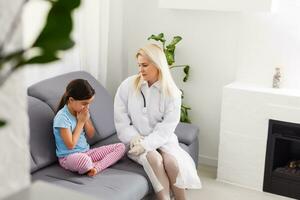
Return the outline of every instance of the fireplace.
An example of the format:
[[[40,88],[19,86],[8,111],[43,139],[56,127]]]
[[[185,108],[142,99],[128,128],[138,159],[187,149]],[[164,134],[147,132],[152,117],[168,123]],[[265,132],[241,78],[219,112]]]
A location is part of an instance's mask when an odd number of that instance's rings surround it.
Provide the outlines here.
[[[300,124],[286,122],[274,120],[269,120],[268,138],[267,145],[264,176],[263,191],[281,195],[293,198],[300,199]]]

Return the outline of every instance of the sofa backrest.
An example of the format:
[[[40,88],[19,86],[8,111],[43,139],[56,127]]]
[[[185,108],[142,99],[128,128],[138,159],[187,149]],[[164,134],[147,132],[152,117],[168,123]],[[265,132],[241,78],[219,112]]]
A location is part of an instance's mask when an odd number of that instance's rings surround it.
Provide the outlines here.
[[[92,140],[88,140],[91,145],[117,132],[114,125],[113,106],[113,99],[108,92],[93,76],[86,72],[82,71],[77,71],[58,76],[48,79],[42,81],[33,85],[28,88],[28,95],[34,97],[38,98],[46,103],[51,107],[54,112],[56,112],[57,107],[67,85],[71,80],[80,78],[85,79],[89,82],[96,92],[94,102],[91,104],[90,109],[91,120],[92,120],[96,130],[96,133]]]
[[[31,173],[41,168],[51,164],[57,161],[55,150],[55,143],[52,131],[52,127],[54,115],[53,111],[47,104],[36,98],[28,96],[28,112],[30,127],[30,143],[31,165]]]
[[[58,104],[64,92],[67,85],[71,80],[80,78],[88,80],[88,81],[95,90],[96,93],[94,101],[90,107],[90,115],[96,130],[95,136],[87,141],[92,145],[99,141],[112,135],[116,132],[114,124],[113,113],[113,99],[106,90],[96,79],[86,72],[80,71],[65,74],[44,80],[29,87],[27,91],[28,93],[28,112],[30,124],[30,140],[31,162],[31,173],[41,168],[51,164],[57,161],[55,153],[55,144],[53,132],[53,119],[55,115]]]

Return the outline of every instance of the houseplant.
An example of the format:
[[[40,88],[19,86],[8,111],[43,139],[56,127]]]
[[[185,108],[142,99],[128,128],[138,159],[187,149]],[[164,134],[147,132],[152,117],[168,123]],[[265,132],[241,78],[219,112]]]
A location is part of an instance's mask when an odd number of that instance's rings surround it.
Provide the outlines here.
[[[166,56],[167,61],[170,69],[181,68],[183,68],[184,75],[183,80],[183,82],[186,82],[188,80],[190,67],[189,65],[176,65],[175,62],[175,52],[176,46],[182,39],[182,37],[180,36],[174,36],[172,40],[169,44],[166,44],[166,40],[164,36],[164,33],[161,33],[157,35],[150,35],[152,36],[148,37],[148,40],[154,40],[160,42],[162,45],[163,50]],[[181,109],[181,114],[180,121],[182,122],[191,123],[190,116],[189,118],[188,111],[191,110],[191,107],[183,103],[182,102]],[[182,99],[184,99],[184,93],[182,89],[181,88],[182,94]]]
[[[18,25],[19,25],[21,12],[23,7],[28,0],[24,0],[21,6],[20,11],[15,17],[7,35],[4,37],[4,41],[0,45],[0,87],[6,81],[9,76],[17,70],[24,67],[29,64],[43,64],[59,60],[60,58],[60,53],[69,49],[73,47],[75,43],[71,38],[71,32],[73,28],[72,13],[75,9],[79,7],[81,0],[46,0],[51,4],[49,12],[46,19],[46,22],[43,28],[32,45],[24,49],[19,49],[12,52],[5,52],[4,50],[5,44],[9,43],[16,30]],[[0,118],[0,127],[2,127],[6,124],[5,120]]]

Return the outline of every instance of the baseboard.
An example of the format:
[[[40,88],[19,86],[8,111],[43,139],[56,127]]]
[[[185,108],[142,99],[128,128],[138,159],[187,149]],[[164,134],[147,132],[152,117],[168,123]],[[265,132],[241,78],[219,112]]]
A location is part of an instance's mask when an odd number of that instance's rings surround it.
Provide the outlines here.
[[[265,192],[261,189],[260,189],[252,187],[246,186],[241,184],[235,183],[222,179],[220,179],[217,177],[216,179],[217,181],[232,185],[242,188],[249,189],[249,190],[253,190],[261,192]]]
[[[211,157],[203,155],[199,155],[198,160],[198,164],[206,165],[210,166],[217,167],[218,163],[218,159],[216,158]]]

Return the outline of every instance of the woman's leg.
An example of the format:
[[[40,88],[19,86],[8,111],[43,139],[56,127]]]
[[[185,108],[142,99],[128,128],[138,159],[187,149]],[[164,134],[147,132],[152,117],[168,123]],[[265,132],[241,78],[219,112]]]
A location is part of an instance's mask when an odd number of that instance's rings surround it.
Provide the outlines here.
[[[94,167],[96,168],[97,172],[99,172],[107,168],[115,163],[124,155],[125,151],[125,145],[121,143],[117,143],[115,144],[114,144],[103,146],[89,150],[87,153],[91,158],[94,163]]]
[[[83,153],[75,153],[59,159],[59,162],[62,167],[66,169],[74,172],[78,172],[79,174],[83,174],[89,171],[94,168],[92,160],[87,154]]]
[[[169,181],[163,165],[162,156],[156,151],[151,151],[147,153],[146,157],[152,169],[163,188],[164,189],[156,193],[157,198],[160,200],[168,200],[170,199],[169,190]]]
[[[171,188],[175,197],[176,200],[185,200],[186,198],[185,194],[185,190],[181,188],[176,187],[174,184],[176,183],[176,179],[178,175],[179,171],[177,160],[170,154],[166,153],[162,151],[161,154],[163,159],[164,167],[170,182]]]

